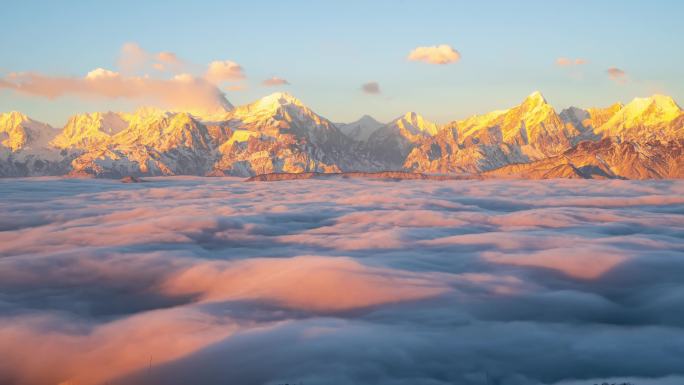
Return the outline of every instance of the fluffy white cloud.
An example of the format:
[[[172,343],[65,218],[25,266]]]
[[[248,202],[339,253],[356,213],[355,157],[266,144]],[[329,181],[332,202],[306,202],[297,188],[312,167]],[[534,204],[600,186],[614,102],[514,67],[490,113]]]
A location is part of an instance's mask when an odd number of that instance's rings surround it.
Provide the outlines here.
[[[96,69],[91,71],[87,73],[86,78],[87,79],[91,80],[104,79],[110,79],[119,78],[120,74],[116,72],[108,70],[102,68],[98,68]]]
[[[408,56],[408,59],[412,61],[421,61],[426,63],[442,65],[452,63],[459,61],[461,57],[460,53],[450,46],[445,44],[434,46],[424,46],[418,47],[411,51]]]

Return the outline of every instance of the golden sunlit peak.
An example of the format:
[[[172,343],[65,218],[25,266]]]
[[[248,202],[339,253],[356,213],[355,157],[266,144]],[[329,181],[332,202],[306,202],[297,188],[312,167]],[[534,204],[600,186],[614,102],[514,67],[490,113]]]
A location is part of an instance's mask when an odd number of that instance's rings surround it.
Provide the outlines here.
[[[262,98],[257,101],[249,106],[250,109],[254,109],[266,111],[273,111],[277,110],[283,106],[295,106],[303,108],[307,108],[300,100],[288,93],[284,92],[276,92]]]
[[[541,92],[539,91],[535,91],[529,95],[528,96],[525,100],[525,102],[533,102],[542,103],[546,104],[547,102],[545,98]]]
[[[422,118],[418,113],[411,111],[404,114],[403,118],[411,121],[415,120],[418,118]]]
[[[26,115],[18,111],[12,111],[2,114],[0,114],[0,118],[3,120],[17,121],[18,122],[25,121],[29,119]]]
[[[676,103],[674,99],[670,96],[659,94],[654,94],[649,97],[641,98],[637,98],[633,99],[633,103],[640,104],[655,104],[661,107],[668,109],[679,111],[681,110],[680,106]]]
[[[283,105],[285,104],[289,104],[304,105],[301,101],[292,95],[286,92],[275,92],[263,98],[261,102],[268,103],[275,103]]]

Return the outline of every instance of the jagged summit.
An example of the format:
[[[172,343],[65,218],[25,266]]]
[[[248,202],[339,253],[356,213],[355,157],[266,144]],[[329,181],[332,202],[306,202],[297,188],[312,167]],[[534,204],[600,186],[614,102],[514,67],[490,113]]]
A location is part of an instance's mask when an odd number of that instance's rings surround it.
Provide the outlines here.
[[[524,101],[523,104],[548,104],[548,102],[540,91],[535,91],[530,94],[527,97]]]
[[[108,111],[110,112],[96,112],[88,114],[79,114],[71,117],[64,128],[51,144],[62,149],[73,148],[77,148],[107,143],[111,137],[127,128],[130,120],[129,115]]]
[[[17,124],[29,120],[28,116],[20,112],[15,110],[0,114],[0,122],[1,120],[3,125],[8,124]]]
[[[437,124],[428,120],[416,112],[408,112],[391,122],[390,125],[394,125],[415,135],[422,133],[425,133],[429,135],[435,135],[438,130]]]
[[[34,120],[22,113],[17,111],[13,111],[0,114],[0,147],[5,147],[14,152],[27,149],[36,150],[41,150],[47,146],[49,141],[57,134],[57,131],[49,125]]]

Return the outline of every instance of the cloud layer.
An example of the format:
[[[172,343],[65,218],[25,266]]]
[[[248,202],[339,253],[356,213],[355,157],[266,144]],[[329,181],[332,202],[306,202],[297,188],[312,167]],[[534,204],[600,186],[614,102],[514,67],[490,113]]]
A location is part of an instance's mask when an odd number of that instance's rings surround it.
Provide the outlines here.
[[[13,353],[0,360],[0,382],[25,385],[52,383],[109,384],[214,384],[229,381],[246,384],[304,383],[369,384],[479,384],[487,383],[572,385],[621,381],[669,385],[684,381],[683,284],[684,183],[677,181],[419,181],[309,180],[275,183],[245,183],[235,178],[153,178],[145,184],[123,184],[111,180],[7,179],[0,181],[0,351]],[[108,77],[109,73],[100,70],[91,77]]]
[[[445,44],[434,46],[423,46],[413,49],[408,56],[408,60],[415,61],[420,61],[431,64],[443,65],[459,61],[461,57],[460,53],[450,46]]]

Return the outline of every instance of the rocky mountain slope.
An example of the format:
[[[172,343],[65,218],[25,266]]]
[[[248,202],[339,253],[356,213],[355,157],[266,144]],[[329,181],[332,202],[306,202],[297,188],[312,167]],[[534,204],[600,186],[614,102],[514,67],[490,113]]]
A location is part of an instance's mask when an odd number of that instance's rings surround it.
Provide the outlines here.
[[[572,146],[572,139],[580,134],[579,128],[570,123],[564,122],[538,91],[527,97],[521,104],[512,108],[472,117],[461,121],[452,122],[443,127],[438,134],[423,141],[407,156],[404,167],[415,171],[439,173],[464,172],[477,172],[489,170],[513,163],[524,163],[556,155]]]
[[[378,169],[382,167],[374,164],[358,148],[358,144],[352,139],[344,135],[333,123],[317,114],[291,95],[283,93],[275,93],[251,104],[234,109],[224,118],[233,132],[232,137],[218,147],[218,158],[210,175],[237,175],[244,176],[275,172],[335,172],[353,170]]]
[[[487,177],[507,177],[531,179],[568,178],[580,178],[603,179],[609,178],[638,179],[684,178],[684,140],[666,142],[656,141],[639,143],[630,141],[619,142],[611,138],[605,138],[597,142],[591,141],[585,141],[559,155],[529,163],[510,165],[483,173]]]
[[[429,121],[420,115],[414,112],[409,112],[402,116],[395,119],[389,123],[375,130],[364,143],[364,145],[372,159],[381,164],[387,169],[394,170],[402,169],[402,167],[407,155],[421,142],[430,138],[438,132],[438,126],[434,123]]]
[[[530,95],[519,105],[439,126],[415,113],[408,113],[384,125],[368,116],[349,124],[335,124],[316,113],[295,97],[284,93],[275,93],[248,105],[227,108],[210,116],[145,108],[129,113],[108,112],[74,115],[60,131],[17,112],[0,114],[0,176],[25,176],[58,175],[110,177],[156,175],[225,175],[246,176],[274,173],[318,173],[404,171],[432,174],[482,175],[486,177],[554,178],[683,178],[684,113],[672,98],[660,95],[636,99],[625,105],[617,103],[606,108],[567,108],[559,114],[538,91]]]

